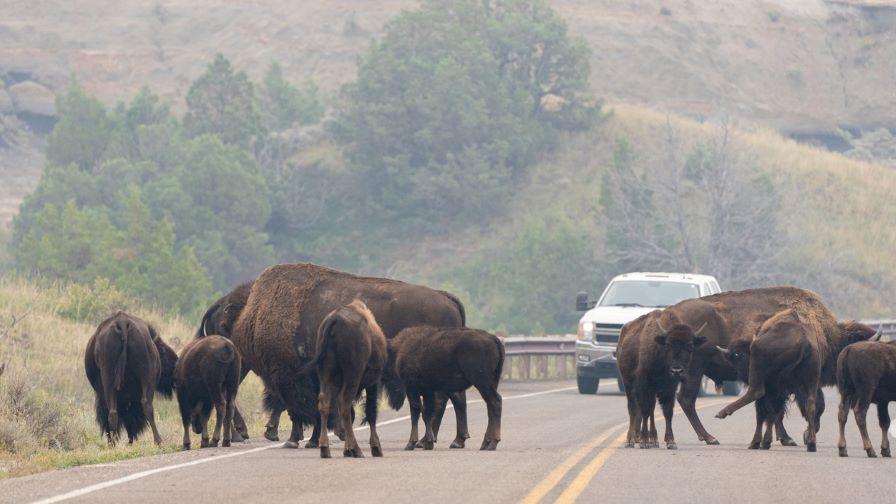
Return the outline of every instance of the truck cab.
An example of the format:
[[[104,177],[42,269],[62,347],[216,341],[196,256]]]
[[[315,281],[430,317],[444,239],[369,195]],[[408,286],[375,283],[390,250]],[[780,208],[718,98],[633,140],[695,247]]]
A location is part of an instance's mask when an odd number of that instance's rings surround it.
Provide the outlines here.
[[[585,312],[578,323],[577,338],[575,349],[578,391],[583,394],[596,394],[601,379],[616,379],[620,391],[624,390],[618,371],[615,354],[622,326],[626,323],[654,310],[670,306],[686,299],[701,297],[721,292],[718,281],[712,276],[695,274],[635,272],[616,276],[609,283],[597,301],[589,302],[587,293],[581,292],[577,295],[576,310]]]

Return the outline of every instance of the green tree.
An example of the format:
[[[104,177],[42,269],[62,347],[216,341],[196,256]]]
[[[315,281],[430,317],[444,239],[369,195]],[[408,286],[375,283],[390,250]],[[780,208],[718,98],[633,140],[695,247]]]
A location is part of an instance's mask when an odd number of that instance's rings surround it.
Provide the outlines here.
[[[247,147],[251,144],[253,138],[259,133],[260,117],[255,105],[254,86],[245,73],[235,71],[229,61],[221,54],[217,54],[206,70],[190,87],[186,99],[188,109],[183,121],[185,133],[191,138],[210,133],[215,134],[226,143]]]
[[[64,93],[57,96],[56,106],[59,119],[48,139],[47,148],[47,161],[58,166],[75,164],[82,170],[90,170],[103,158],[113,125],[108,116],[104,107],[99,101],[85,93],[78,83],[73,81],[69,85]]]
[[[284,79],[280,65],[273,62],[265,75],[262,85],[259,90],[259,107],[265,124],[268,129],[276,131],[286,129],[295,124],[304,125],[317,123],[322,119],[325,111],[325,106],[318,93],[317,85],[310,81],[306,82],[302,91]]]
[[[334,127],[367,190],[358,205],[367,219],[370,215],[382,222],[399,222],[407,228],[436,230],[463,223],[501,208],[512,194],[512,182],[552,140],[559,123],[548,119],[566,108],[589,109],[580,116],[597,115],[599,108],[578,95],[585,92],[588,51],[582,43],[569,40],[563,22],[540,0],[499,1],[465,0],[461,1],[433,0],[424,2],[421,9],[403,13],[388,24],[384,38],[372,46],[359,63],[357,81],[343,88],[344,105]]]

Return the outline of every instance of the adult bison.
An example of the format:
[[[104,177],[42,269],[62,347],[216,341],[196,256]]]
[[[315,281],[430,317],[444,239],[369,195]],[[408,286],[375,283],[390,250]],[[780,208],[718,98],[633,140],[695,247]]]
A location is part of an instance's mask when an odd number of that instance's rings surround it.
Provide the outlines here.
[[[676,379],[681,383],[678,393],[678,401],[700,440],[708,444],[718,444],[718,440],[705,429],[696,411],[696,403],[703,375],[718,383],[739,379],[736,368],[716,347],[726,347],[737,341],[750,341],[763,322],[780,311],[804,303],[819,305],[820,301],[813,292],[802,289],[784,286],[725,292],[700,298],[685,300],[663,310],[642,316],[623,327],[617,357],[620,370],[629,400],[630,420],[634,423],[636,400],[633,388],[636,374],[640,372],[642,383],[646,384],[660,374],[668,374],[666,370],[654,371],[653,366],[664,364],[656,361],[658,347],[655,338],[663,334],[663,329],[678,325],[686,326],[679,330],[706,338],[706,344],[695,346],[688,366]],[[789,445],[795,444],[783,428],[781,420],[777,418],[776,423],[782,444]],[[633,443],[639,433],[633,430],[629,443]],[[660,326],[655,322],[662,312],[663,321]],[[655,429],[651,428],[651,434],[655,441]],[[653,415],[651,409],[644,415]]]
[[[839,456],[848,457],[845,436],[845,427],[850,409],[854,410],[855,420],[863,440],[863,447],[869,457],[877,457],[868,434],[866,422],[867,411],[871,403],[876,404],[881,435],[881,457],[891,457],[890,445],[888,434],[891,419],[888,410],[889,403],[896,400],[896,342],[873,342],[869,341],[856,343],[843,350],[837,360],[837,384],[841,397],[838,416],[839,426]]]
[[[369,307],[386,337],[390,338],[406,327],[425,325],[460,327],[464,325],[464,308],[457,298],[429,288],[389,279],[362,277],[311,264],[285,264],[270,267],[255,280],[246,304],[235,325],[232,339],[250,369],[260,376],[270,391],[285,404],[294,426],[287,446],[296,446],[302,435],[300,421],[317,424],[316,385],[299,374],[301,366],[316,354],[316,332],[322,321],[333,310],[359,299]],[[469,436],[466,425],[466,403],[464,394],[452,395],[457,417],[457,435],[451,446],[462,447]],[[386,386],[393,406],[402,404],[405,392],[400,384],[387,381]]]
[[[816,452],[816,436],[823,407],[823,396],[820,392],[821,386],[832,386],[836,384],[836,362],[841,351],[849,344],[875,337],[875,331],[869,327],[853,323],[839,324],[818,297],[806,297],[802,302],[777,313],[762,324],[749,346],[749,387],[744,395],[721,410],[715,417],[726,418],[745,405],[763,398],[770,391],[777,397],[794,392],[808,425],[804,435],[807,451]]]
[[[119,311],[102,322],[88,341],[84,358],[87,377],[95,393],[96,420],[107,437],[109,445],[115,445],[118,439],[122,423],[128,435],[129,443],[133,443],[149,422],[156,445],[161,443],[161,438],[155,423],[153,407],[153,397],[156,390],[168,398],[172,395],[174,370],[178,356],[160,337],[152,326],[140,318]]]

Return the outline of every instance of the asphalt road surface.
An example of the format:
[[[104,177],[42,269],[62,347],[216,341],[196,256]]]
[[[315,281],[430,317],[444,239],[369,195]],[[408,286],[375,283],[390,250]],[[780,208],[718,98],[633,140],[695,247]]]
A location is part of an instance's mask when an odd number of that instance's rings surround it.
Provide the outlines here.
[[[75,502],[158,503],[255,502],[268,504],[281,502],[498,503],[568,503],[577,501],[606,503],[785,502],[839,503],[896,500],[896,460],[866,458],[852,416],[848,425],[849,459],[837,457],[836,391],[827,392],[828,408],[823,417],[817,453],[806,453],[805,448],[774,445],[770,451],[746,450],[755,423],[751,406],[722,421],[712,417],[730,398],[711,395],[697,402],[706,428],[721,441],[720,447],[700,444],[683,414],[677,411],[674,424],[679,450],[622,448],[627,416],[624,396],[615,391],[615,383],[606,383],[596,396],[579,395],[571,382],[503,383],[500,389],[504,397],[502,440],[496,452],[477,451],[486,423],[485,409],[474,389],[468,392],[471,439],[464,450],[448,450],[454,427],[453,412],[447,412],[441,438],[434,451],[403,452],[409,429],[405,411],[384,413],[379,431],[386,457],[371,459],[365,430],[355,430],[367,459],[342,459],[339,440],[330,441],[334,459],[320,460],[317,450],[279,448],[280,444],[255,439],[231,448],[215,448],[49,472],[0,482],[0,502]],[[805,424],[794,407],[785,425],[799,441]],[[878,450],[880,435],[873,406],[868,421],[872,441]]]

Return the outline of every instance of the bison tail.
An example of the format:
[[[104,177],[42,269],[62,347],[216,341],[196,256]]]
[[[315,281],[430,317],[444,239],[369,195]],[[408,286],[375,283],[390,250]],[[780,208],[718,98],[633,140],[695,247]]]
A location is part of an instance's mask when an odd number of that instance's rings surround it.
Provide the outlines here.
[[[495,370],[495,385],[497,386],[501,379],[503,372],[504,363],[506,355],[505,348],[503,342],[499,338],[495,337],[494,339],[499,353],[499,358],[497,366]]]
[[[301,367],[298,372],[299,376],[309,374],[321,362],[329,347],[331,345],[333,329],[339,317],[337,313],[335,312],[327,316],[321,324],[318,330],[317,339],[318,348],[315,357],[309,362]]]
[[[464,304],[453,294],[449,292],[445,291],[439,291],[444,295],[456,306],[459,312],[462,327],[466,327],[466,317]]]
[[[125,325],[123,328],[116,324],[116,328],[121,338],[121,350],[114,369],[114,388],[116,391],[121,390],[124,379],[124,377],[127,361],[127,356],[128,334],[130,331],[130,323],[125,321]]]
[[[855,393],[855,384],[852,376],[851,375],[850,367],[848,363],[850,347],[848,345],[841,353],[837,361],[837,386],[841,397],[846,398],[853,397]]]
[[[406,392],[400,380],[396,378],[386,379],[384,376],[383,385],[387,394],[390,407],[394,410],[398,411],[403,407],[405,400]]]

